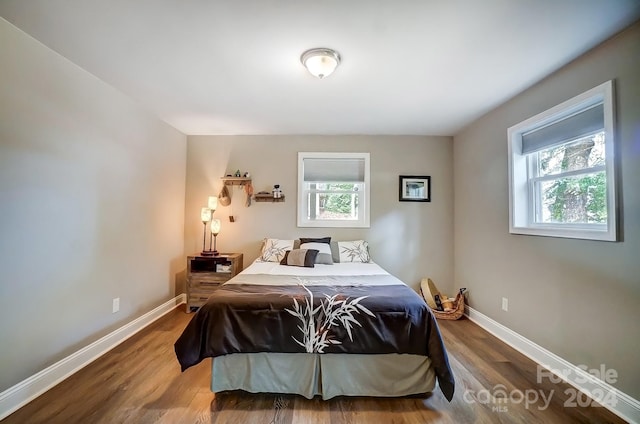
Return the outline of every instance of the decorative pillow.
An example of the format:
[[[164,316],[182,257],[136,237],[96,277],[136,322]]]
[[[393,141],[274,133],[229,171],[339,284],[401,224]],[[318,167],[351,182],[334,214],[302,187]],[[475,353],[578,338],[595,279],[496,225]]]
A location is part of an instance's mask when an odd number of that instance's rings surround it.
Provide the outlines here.
[[[340,255],[339,251],[338,242],[334,241],[333,241],[331,242],[330,243],[330,247],[332,255],[332,259],[334,263],[340,263]]]
[[[309,267],[313,268],[318,254],[318,250],[312,249],[294,249],[292,250],[287,250],[285,253],[283,258],[280,262],[281,266],[282,265],[305,267]]]
[[[317,257],[316,258],[316,264],[331,265],[335,264],[334,263],[331,254],[322,253],[318,253]]]
[[[324,242],[309,242],[303,243],[300,246],[301,249],[314,249],[319,251],[315,263],[318,264],[333,265],[332,252],[329,244]],[[303,240],[310,240],[308,239],[300,239]]]
[[[370,258],[368,246],[367,242],[363,240],[358,240],[354,241],[338,242],[338,246],[339,252],[340,262],[361,262],[366,263],[370,262]]]
[[[321,238],[300,238],[300,244],[311,243],[322,243],[329,244],[331,241],[331,237],[325,237]]]
[[[294,242],[293,240],[265,239],[264,240],[260,260],[264,262],[279,262],[284,258],[286,250],[290,250],[293,248]]]

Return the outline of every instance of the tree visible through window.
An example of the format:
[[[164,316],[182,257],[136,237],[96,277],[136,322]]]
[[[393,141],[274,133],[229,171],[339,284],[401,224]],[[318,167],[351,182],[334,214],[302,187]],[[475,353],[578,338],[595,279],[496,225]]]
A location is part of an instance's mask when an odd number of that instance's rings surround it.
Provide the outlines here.
[[[556,179],[540,182],[542,206],[540,221],[545,222],[568,223],[607,223],[607,217],[605,157],[605,145],[604,132],[602,131],[594,135],[563,145],[538,152],[539,176],[554,175]],[[574,175],[564,177],[567,172]]]
[[[317,196],[317,209],[314,210],[316,219],[358,219],[358,208],[359,198],[358,196],[359,184],[351,183],[327,183],[325,184],[315,184],[315,192]]]

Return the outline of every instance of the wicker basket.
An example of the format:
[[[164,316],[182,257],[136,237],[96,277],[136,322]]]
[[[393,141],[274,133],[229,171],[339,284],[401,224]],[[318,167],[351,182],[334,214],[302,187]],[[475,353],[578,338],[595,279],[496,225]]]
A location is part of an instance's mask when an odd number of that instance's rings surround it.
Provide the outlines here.
[[[432,312],[437,319],[454,320],[458,320],[464,315],[465,303],[464,293],[465,289],[463,287],[456,296],[454,303],[453,309],[449,311],[441,311],[432,308]]]
[[[440,291],[430,278],[426,278],[421,281],[420,290],[422,296],[425,300],[436,318],[441,319],[456,320],[462,317],[464,313],[465,304],[464,293],[467,288],[461,288],[454,301],[453,302],[452,309],[448,311],[442,311],[437,309],[435,300],[436,295],[441,296]]]
[[[439,291],[435,284],[430,278],[423,278],[421,282],[420,289],[421,294],[431,309],[436,309],[437,307],[434,299],[436,295],[440,295]]]

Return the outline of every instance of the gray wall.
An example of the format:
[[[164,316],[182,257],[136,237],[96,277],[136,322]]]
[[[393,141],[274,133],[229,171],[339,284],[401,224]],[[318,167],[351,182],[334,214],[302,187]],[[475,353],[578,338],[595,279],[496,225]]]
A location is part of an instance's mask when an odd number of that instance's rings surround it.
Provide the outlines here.
[[[454,137],[455,239],[455,283],[470,288],[470,305],[474,308],[574,364],[597,367],[601,364],[617,370],[620,376],[616,387],[636,398],[640,398],[640,366],[637,346],[640,339],[640,188],[640,25],[636,24],[478,120]],[[610,79],[615,79],[617,87],[618,157],[621,163],[622,211],[624,223],[624,242],[615,243],[517,235],[508,233],[507,128]],[[509,312],[501,311],[501,297],[509,298]]]
[[[452,144],[450,137],[377,136],[188,136],[188,145],[186,207],[185,212],[185,253],[189,254],[201,251],[203,227],[200,218],[200,208],[205,206],[209,195],[218,194],[222,187],[220,177],[238,170],[249,171],[252,175],[255,191],[270,190],[274,184],[280,184],[285,194],[285,203],[254,203],[248,208],[244,206],[245,195],[239,187],[233,188],[231,206],[219,208],[215,216],[222,219],[222,228],[218,240],[218,249],[245,253],[245,267],[258,256],[262,237],[289,239],[310,236],[330,235],[336,240],[364,239],[369,241],[373,260],[410,285],[416,288],[422,278],[429,275],[444,289],[451,287],[453,274]],[[297,169],[297,155],[298,151],[336,151],[371,152],[371,229],[313,229],[296,227]],[[401,174],[432,175],[432,203],[398,202],[398,178]],[[228,215],[234,215],[236,223],[229,222]]]
[[[174,296],[175,275],[182,267],[186,146],[186,137],[141,109],[129,99],[39,43],[0,18],[0,39],[2,43],[0,72],[0,392],[138,317]],[[111,314],[112,300],[121,297],[121,311]]]

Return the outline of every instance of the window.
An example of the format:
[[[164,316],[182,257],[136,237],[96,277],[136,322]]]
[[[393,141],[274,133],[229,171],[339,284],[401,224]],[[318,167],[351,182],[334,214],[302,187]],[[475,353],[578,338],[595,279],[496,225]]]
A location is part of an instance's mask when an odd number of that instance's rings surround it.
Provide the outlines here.
[[[299,227],[369,227],[369,194],[370,190],[369,177],[370,172],[369,163],[369,153],[324,153],[298,152],[298,214],[297,223]]]
[[[617,241],[613,108],[613,82],[609,81],[534,117],[508,129],[509,145],[510,233],[613,241]]]

